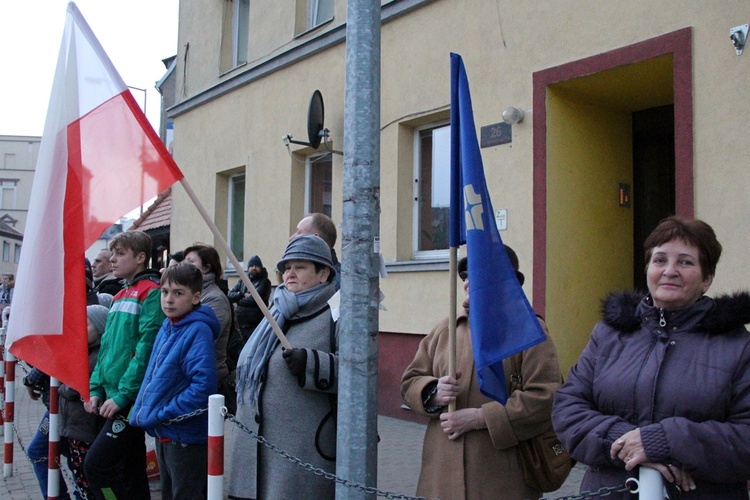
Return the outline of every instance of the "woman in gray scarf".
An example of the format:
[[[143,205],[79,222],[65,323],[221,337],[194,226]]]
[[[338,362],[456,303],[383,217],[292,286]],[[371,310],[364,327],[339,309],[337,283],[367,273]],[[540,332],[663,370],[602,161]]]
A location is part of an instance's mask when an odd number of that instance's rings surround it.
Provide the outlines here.
[[[336,293],[332,282],[335,274],[328,245],[315,235],[304,235],[291,240],[277,266],[283,273],[284,283],[275,290],[271,312],[294,349],[284,350],[266,319],[261,322],[241,352],[237,368],[237,419],[273,444],[305,462],[329,472],[335,472],[336,426],[335,414],[338,374],[336,331],[327,301]],[[261,445],[247,433],[235,430],[231,453],[231,473],[229,479],[229,498],[240,499],[311,498],[334,498],[335,483],[304,469]]]

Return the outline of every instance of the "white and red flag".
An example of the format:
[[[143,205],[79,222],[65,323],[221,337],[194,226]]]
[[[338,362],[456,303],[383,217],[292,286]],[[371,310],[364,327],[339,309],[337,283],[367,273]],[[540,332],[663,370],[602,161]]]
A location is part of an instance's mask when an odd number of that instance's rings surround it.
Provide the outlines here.
[[[67,15],[35,174],[6,340],[6,345],[14,355],[79,391],[88,400],[89,390],[84,253],[108,227],[125,214],[141,205],[183,177],[181,172],[156,134],[76,6],[72,1],[67,8]]]

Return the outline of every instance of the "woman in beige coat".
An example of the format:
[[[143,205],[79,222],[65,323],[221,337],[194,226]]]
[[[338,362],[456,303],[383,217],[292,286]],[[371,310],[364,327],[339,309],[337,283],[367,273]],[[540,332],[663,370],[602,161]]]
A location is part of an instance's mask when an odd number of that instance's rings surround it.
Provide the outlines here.
[[[554,345],[550,339],[515,355],[515,366],[521,366],[524,390],[510,393],[511,358],[504,360],[504,370],[509,398],[505,406],[481,394],[476,377],[468,317],[468,278],[463,283],[466,296],[463,313],[457,317],[457,337],[456,360],[458,376],[456,381],[448,372],[448,320],[444,319],[422,340],[414,359],[403,375],[401,387],[402,396],[411,409],[431,419],[426,429],[417,495],[429,498],[438,497],[446,499],[516,499],[539,498],[541,493],[530,488],[525,484],[517,447],[518,442],[542,433],[549,425],[554,393],[560,385],[560,371]],[[456,401],[456,412],[447,412],[447,406],[452,399]],[[517,271],[517,257],[508,250]],[[516,272],[522,283],[523,274]]]

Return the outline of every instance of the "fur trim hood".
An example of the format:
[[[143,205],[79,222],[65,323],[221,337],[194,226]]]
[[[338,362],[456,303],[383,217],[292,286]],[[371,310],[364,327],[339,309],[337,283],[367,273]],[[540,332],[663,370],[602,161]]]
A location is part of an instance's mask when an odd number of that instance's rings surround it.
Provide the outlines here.
[[[750,291],[740,291],[731,294],[719,296],[715,298],[703,297],[698,303],[705,301],[711,301],[706,306],[706,311],[698,325],[699,329],[715,334],[720,334],[741,327],[750,322]],[[642,305],[649,310],[654,308],[650,295],[641,292],[621,291],[609,294],[602,302],[601,310],[603,321],[610,326],[620,331],[631,332],[641,327],[642,323],[638,307]]]

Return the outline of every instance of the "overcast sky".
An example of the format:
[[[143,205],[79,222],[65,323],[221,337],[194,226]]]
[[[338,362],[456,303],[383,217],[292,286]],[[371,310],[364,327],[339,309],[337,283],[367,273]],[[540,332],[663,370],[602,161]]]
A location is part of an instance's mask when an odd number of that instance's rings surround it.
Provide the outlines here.
[[[68,0],[0,0],[0,135],[41,136],[43,130],[65,19]],[[76,0],[76,4],[121,76],[128,86],[146,89],[147,117],[158,132],[160,96],[153,85],[167,72],[161,60],[177,54],[178,0]],[[132,90],[135,99],[143,108],[144,92]]]

